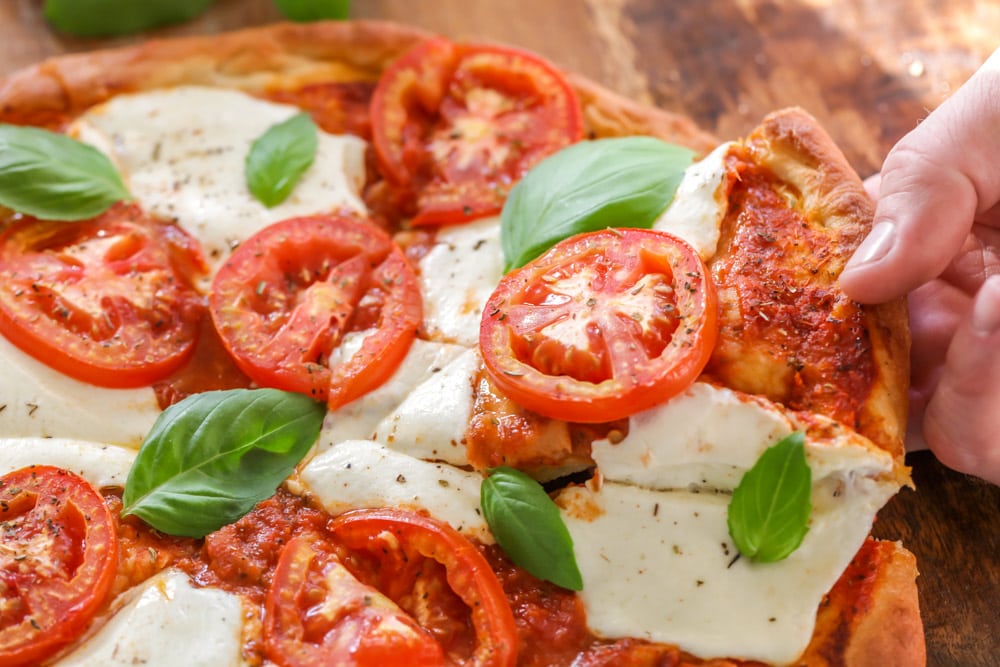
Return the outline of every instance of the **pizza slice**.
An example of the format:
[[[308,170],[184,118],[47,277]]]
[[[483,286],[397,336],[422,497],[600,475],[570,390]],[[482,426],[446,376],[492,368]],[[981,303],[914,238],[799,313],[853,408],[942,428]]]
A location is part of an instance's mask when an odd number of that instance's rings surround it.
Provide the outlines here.
[[[720,145],[684,117],[641,107],[508,47],[454,44],[401,26],[361,22],[275,27],[56,59],[0,82],[0,122],[46,126],[94,146],[109,158],[136,200],[78,224],[2,212],[3,364],[0,454],[5,520],[0,657],[9,664],[446,664],[923,664],[914,557],[899,545],[867,537],[877,510],[910,479],[901,461],[908,346],[904,303],[862,308],[840,294],[835,279],[869,224],[872,204],[830,137],[802,110],[777,111],[746,139]],[[629,221],[562,241],[541,257],[507,273],[500,208],[533,166],[581,139],[650,135],[689,147],[701,158],[683,171],[670,204],[644,231]],[[798,545],[777,562],[759,562],[739,548],[728,519],[733,496],[767,452],[783,441],[805,458],[809,515]],[[269,128],[294,120],[305,109],[317,124],[315,159],[283,203],[265,207],[246,187],[245,158]],[[565,530],[578,578],[536,574],[504,537],[511,525],[545,543]],[[156,334],[123,345],[120,332],[160,331],[176,319],[162,355],[132,354]],[[487,516],[484,494],[501,493],[497,479],[517,488],[505,524]],[[33,319],[13,307],[26,301],[45,314]],[[534,557],[562,562],[566,549]]]

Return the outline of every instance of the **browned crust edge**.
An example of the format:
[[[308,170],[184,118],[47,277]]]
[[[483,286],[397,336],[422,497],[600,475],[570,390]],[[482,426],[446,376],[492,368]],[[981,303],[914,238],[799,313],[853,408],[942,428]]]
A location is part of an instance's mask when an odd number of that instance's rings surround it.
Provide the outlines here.
[[[818,218],[837,237],[836,252],[827,265],[837,276],[868,232],[874,212],[874,203],[866,192],[860,179],[834,141],[812,116],[801,108],[790,108],[769,114],[752,136],[749,143],[756,159],[770,168],[784,181],[796,187],[805,200],[805,209]],[[878,306],[865,306],[863,311],[871,341],[877,375],[871,394],[863,404],[859,430],[879,446],[892,454],[900,467],[903,460],[909,374],[909,333],[907,301],[904,297]]]
[[[304,24],[286,23],[216,35],[157,40],[130,47],[57,57],[0,79],[0,117],[44,111],[74,115],[119,93],[180,85],[201,84],[259,92],[323,81],[374,80],[389,62],[430,34],[414,28],[377,20]],[[832,140],[808,114],[797,108],[771,114],[757,131],[774,149],[766,161],[788,156],[807,192],[815,192],[823,209],[843,226],[846,254],[853,251],[869,227],[873,206],[856,175]],[[863,619],[847,645],[846,665],[915,665],[925,649],[917,599],[915,558],[899,546],[873,610]],[[879,444],[901,459],[908,375],[908,338],[904,341],[901,332],[908,331],[905,299],[866,309],[880,371],[869,422],[873,429],[883,428],[886,436]],[[597,137],[649,134],[706,153],[719,142],[685,116],[639,105],[580,76],[570,75],[570,80],[579,95],[588,131]]]
[[[43,111],[74,115],[119,93],[182,85],[210,85],[256,92],[294,87],[318,81],[375,81],[386,65],[415,44],[432,36],[429,32],[381,20],[348,22],[284,23],[215,35],[156,40],[133,46],[56,57],[17,72],[0,81],[0,117]],[[616,94],[583,77],[570,74],[569,78],[580,99],[586,127],[591,136],[604,137],[646,134],[684,145],[704,154],[719,142],[684,115],[645,107]]]
[[[918,667],[926,664],[926,651],[923,625],[920,617],[917,587],[914,583],[918,574],[915,556],[897,542],[892,542],[893,550],[890,558],[880,565],[872,607],[858,620],[850,637],[844,654],[845,664],[854,667]]]

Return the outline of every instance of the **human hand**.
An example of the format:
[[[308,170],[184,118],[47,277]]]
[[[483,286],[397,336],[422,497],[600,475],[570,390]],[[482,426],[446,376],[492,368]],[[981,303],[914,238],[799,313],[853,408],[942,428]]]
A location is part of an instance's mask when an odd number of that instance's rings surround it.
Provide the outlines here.
[[[871,232],[852,257],[840,279],[846,294],[863,303],[878,303],[909,293],[912,338],[911,413],[907,439],[909,449],[929,446],[944,464],[1000,484],[1000,50],[996,51],[966,83],[894,147],[887,156],[880,175],[865,185],[877,190],[877,207]]]

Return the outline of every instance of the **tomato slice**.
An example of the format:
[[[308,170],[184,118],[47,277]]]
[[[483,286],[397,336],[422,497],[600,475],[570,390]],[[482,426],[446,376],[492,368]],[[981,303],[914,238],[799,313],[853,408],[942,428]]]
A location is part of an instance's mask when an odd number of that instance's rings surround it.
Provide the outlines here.
[[[144,386],[165,377],[185,363],[193,353],[204,303],[193,287],[193,277],[206,270],[197,242],[176,226],[153,221],[133,205],[119,205],[98,217],[87,221],[70,223],[27,219],[14,224],[0,234],[0,331],[19,348],[64,374],[92,384],[110,387]]]
[[[379,591],[358,581],[332,553],[313,544],[321,545],[320,538],[295,537],[283,549],[273,576],[266,603],[264,637],[268,657],[283,667],[318,667],[326,665],[373,667],[390,664],[445,665],[444,657],[439,643],[412,618]]]
[[[0,664],[11,667],[38,663],[81,635],[109,592],[117,570],[118,552],[115,522],[102,497],[86,480],[71,472],[50,466],[31,466],[0,477],[0,519],[4,528],[0,533]]]
[[[271,225],[241,244],[214,278],[210,300],[211,317],[223,343],[242,371],[258,384],[311,395],[334,409],[379,386],[392,375],[406,354],[423,319],[419,287],[411,266],[389,236],[372,224],[342,216],[332,215],[291,219]],[[364,337],[359,349],[351,354],[342,344],[351,332]]]
[[[420,618],[422,625],[433,631],[446,647],[449,659],[460,664],[497,667],[514,665],[517,660],[518,639],[514,616],[501,584],[483,555],[475,546],[449,525],[425,515],[398,509],[352,510],[335,518],[329,526],[336,541],[357,555],[367,553],[375,559],[367,563],[364,558],[346,556],[343,563],[361,580],[372,584]],[[475,636],[472,648],[460,647],[456,630],[445,626],[458,624],[459,610],[468,616]],[[455,598],[455,605],[449,604],[448,598]]]
[[[552,418],[585,423],[608,422],[660,404],[693,383],[709,360],[717,334],[717,300],[714,284],[696,252],[682,240],[658,231],[635,229],[609,229],[568,238],[532,262],[506,275],[485,305],[480,334],[480,346],[486,370],[500,390],[525,407]]]
[[[384,72],[374,92],[371,107],[373,142],[379,164],[387,180],[416,192],[416,213],[411,222],[415,225],[456,223],[499,212],[511,187],[540,159],[582,138],[583,126],[580,106],[574,90],[555,67],[532,54],[502,46],[455,44],[443,39],[431,39],[407,52]]]

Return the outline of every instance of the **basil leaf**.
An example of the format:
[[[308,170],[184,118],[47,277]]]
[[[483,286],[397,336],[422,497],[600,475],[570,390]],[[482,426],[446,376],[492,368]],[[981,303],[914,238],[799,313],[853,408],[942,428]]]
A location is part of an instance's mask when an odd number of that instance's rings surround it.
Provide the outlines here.
[[[728,510],[729,532],[740,552],[756,561],[772,562],[784,559],[798,548],[807,532],[811,510],[811,495],[812,475],[805,456],[803,432],[795,432],[768,448],[745,474],[735,489]]]
[[[246,159],[246,174],[247,184],[252,194],[268,208],[276,206],[286,199],[303,174],[313,164],[318,144],[318,131],[311,117],[306,113],[300,113],[281,123],[271,126],[265,133],[255,140]]]
[[[131,197],[115,167],[107,157],[96,149],[64,135],[38,128],[0,124],[0,204],[15,211],[47,220],[78,220],[91,218],[102,213],[115,203]]]
[[[97,37],[129,34],[160,26],[192,19],[206,10],[215,0],[46,0],[44,7],[45,17],[53,27],[64,32],[83,37]]]
[[[612,227],[649,228],[671,201],[687,166],[692,163],[693,151],[650,137],[625,137],[580,142],[555,153],[533,167],[512,190],[502,211],[501,240],[505,261],[504,272],[524,265],[561,240],[580,233]]]
[[[295,21],[308,21],[326,19],[345,19],[349,17],[350,0],[274,0],[275,4],[285,17]]]
[[[571,590],[581,590],[584,584],[575,559],[572,539],[555,504],[538,482],[519,471],[508,467],[501,467],[492,471],[481,487],[481,506],[486,520],[498,543],[513,562],[535,576]]]
[[[168,408],[160,415],[140,449],[126,481],[122,514],[139,516],[156,529],[172,535],[200,537],[237,520],[273,493],[317,440],[327,408],[304,395],[272,389],[238,390],[197,393]]]

